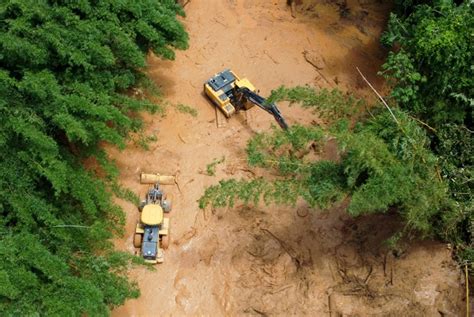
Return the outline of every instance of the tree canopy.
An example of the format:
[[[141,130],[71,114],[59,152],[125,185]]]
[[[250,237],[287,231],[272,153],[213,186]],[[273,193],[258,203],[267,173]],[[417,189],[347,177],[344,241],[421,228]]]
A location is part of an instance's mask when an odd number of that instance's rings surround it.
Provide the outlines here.
[[[387,31],[382,39],[383,43],[396,49],[388,56],[383,73],[393,85],[391,97],[400,107],[415,117],[427,123],[431,127],[427,131],[430,142],[429,147],[439,161],[439,175],[448,186],[450,198],[454,204],[453,211],[441,214],[440,218],[439,231],[442,237],[456,243],[460,250],[471,263],[474,259],[474,215],[473,184],[474,168],[473,164],[474,152],[472,137],[474,130],[473,112],[474,108],[474,69],[473,65],[474,39],[472,32],[474,25],[473,5],[471,1],[436,0],[432,1],[401,1],[398,7],[398,14],[391,15]]]
[[[123,211],[111,201],[113,194],[125,193],[117,185],[115,179],[117,172],[100,146],[104,141],[123,148],[128,132],[137,130],[141,124],[139,116],[132,115],[141,110],[156,110],[156,106],[149,102],[130,97],[129,90],[146,82],[142,71],[146,65],[145,57],[149,51],[168,59],[174,58],[174,49],[182,49],[187,47],[187,34],[175,15],[184,13],[174,0],[153,1],[149,0],[111,1],[10,0],[0,3],[0,258],[0,315],[7,316],[29,315],[90,316],[107,315],[111,307],[122,304],[126,298],[138,296],[138,288],[122,274],[130,261],[130,255],[113,251],[110,238],[121,232],[124,219]],[[85,168],[85,159],[97,162],[93,168]]]

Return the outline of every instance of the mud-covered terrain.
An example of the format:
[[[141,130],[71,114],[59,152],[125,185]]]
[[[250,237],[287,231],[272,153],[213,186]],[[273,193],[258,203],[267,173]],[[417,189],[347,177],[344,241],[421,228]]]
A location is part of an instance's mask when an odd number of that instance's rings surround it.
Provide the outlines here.
[[[327,211],[310,209],[302,202],[296,208],[269,206],[238,207],[219,210],[199,210],[197,201],[207,187],[224,178],[255,177],[259,172],[246,166],[245,144],[255,133],[268,130],[274,119],[255,107],[246,114],[238,114],[218,127],[215,109],[202,93],[202,83],[215,73],[229,67],[251,81],[265,97],[277,86],[309,85],[322,88],[336,88],[370,98],[374,98],[354,68],[359,67],[378,90],[385,91],[384,82],[376,74],[386,55],[378,40],[391,8],[382,1],[296,1],[292,11],[285,0],[190,0],[185,6],[187,17],[183,20],[190,35],[190,49],[178,53],[174,63],[149,56],[149,75],[159,86],[168,104],[166,117],[145,114],[146,135],[157,135],[148,152],[131,143],[125,151],[109,150],[121,169],[121,183],[143,197],[149,187],[139,184],[140,171],[177,175],[177,185],[164,185],[164,190],[173,196],[174,209],[171,216],[172,243],[165,255],[165,262],[152,271],[142,267],[131,270],[130,276],[138,282],[142,293],[138,300],[131,300],[114,311],[114,316],[219,315],[404,316],[458,316],[463,308],[462,277],[446,245],[422,240],[402,249],[396,257],[388,249],[385,241],[400,225],[396,217],[389,214],[352,219],[345,212],[345,203]],[[115,242],[120,249],[134,252],[132,241],[134,227],[139,215],[136,206],[120,201],[127,214],[126,236]],[[318,118],[297,107],[279,104],[288,124],[318,122]],[[189,105],[198,111],[197,117],[176,110],[176,104]],[[224,161],[216,166],[215,176],[209,176],[206,171],[207,164],[224,157]],[[325,158],[338,158],[334,145],[328,145],[322,154]]]

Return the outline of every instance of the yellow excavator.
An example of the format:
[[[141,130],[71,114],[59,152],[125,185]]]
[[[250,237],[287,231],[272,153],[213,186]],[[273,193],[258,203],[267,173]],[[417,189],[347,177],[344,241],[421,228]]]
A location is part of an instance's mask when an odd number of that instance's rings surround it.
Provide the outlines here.
[[[288,126],[276,105],[273,103],[267,103],[266,99],[257,94],[255,88],[247,78],[240,78],[231,70],[227,69],[216,74],[204,83],[204,89],[205,93],[219,109],[223,112],[225,116],[229,118],[235,113],[242,110],[247,110],[255,105],[272,115],[282,129],[287,130]]]

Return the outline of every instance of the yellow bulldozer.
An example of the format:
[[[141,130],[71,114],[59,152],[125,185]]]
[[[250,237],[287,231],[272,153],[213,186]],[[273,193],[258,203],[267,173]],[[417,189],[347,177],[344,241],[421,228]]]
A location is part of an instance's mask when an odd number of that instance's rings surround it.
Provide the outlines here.
[[[164,255],[162,251],[168,248],[170,241],[170,226],[169,213],[172,209],[171,202],[167,200],[165,195],[157,183],[148,192],[145,200],[139,205],[140,218],[136,225],[134,237],[134,247],[140,249],[140,253],[146,262],[152,264],[164,262]]]
[[[204,83],[204,92],[219,109],[223,112],[225,116],[229,118],[235,113],[242,110],[247,110],[255,105],[272,115],[282,129],[287,130],[288,126],[285,120],[281,114],[277,106],[273,103],[268,103],[266,99],[257,94],[254,85],[246,78],[241,78],[235,74],[232,70],[227,69],[216,74]]]

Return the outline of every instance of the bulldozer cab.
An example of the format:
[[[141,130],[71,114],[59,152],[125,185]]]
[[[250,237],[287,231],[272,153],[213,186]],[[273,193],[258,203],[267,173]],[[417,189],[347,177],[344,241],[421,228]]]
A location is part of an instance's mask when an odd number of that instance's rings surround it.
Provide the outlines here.
[[[163,219],[163,210],[161,206],[156,204],[148,204],[150,205],[145,205],[142,211],[141,216],[141,222],[146,225],[151,226],[156,226],[162,223]]]

